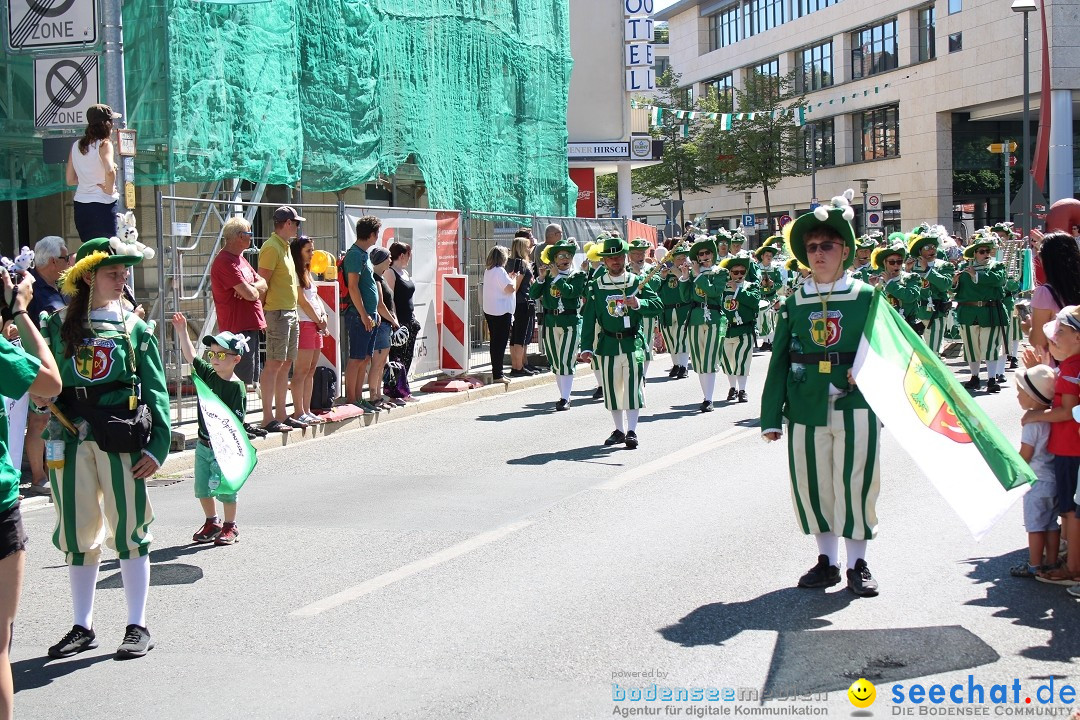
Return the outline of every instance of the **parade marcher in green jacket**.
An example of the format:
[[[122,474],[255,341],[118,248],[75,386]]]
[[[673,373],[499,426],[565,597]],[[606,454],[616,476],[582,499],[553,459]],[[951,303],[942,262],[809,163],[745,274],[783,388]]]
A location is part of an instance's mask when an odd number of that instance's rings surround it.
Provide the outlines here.
[[[785,297],[789,296],[801,287],[810,275],[810,271],[797,258],[791,257],[785,263],[784,267],[788,274],[785,284],[784,293]]]
[[[819,553],[817,564],[799,579],[799,587],[822,588],[840,583],[839,537],[845,538],[848,588],[858,596],[876,596],[878,589],[865,560],[867,541],[876,535],[876,501],[879,491],[880,422],[852,380],[850,373],[869,313],[874,288],[844,272],[853,260],[856,242],[850,223],[855,214],[849,203],[854,193],[850,190],[795,220],[789,236],[790,253],[811,270],[812,276],[782,305],[762,401],[761,424],[763,436],[770,441],[781,439],[786,417],[793,506],[802,532],[815,535]]]
[[[646,282],[651,290],[658,294],[661,282],[658,272],[652,272],[655,266],[646,260],[647,253],[653,247],[651,243],[643,238],[636,238],[629,243],[628,262],[629,271]],[[653,345],[655,340],[658,317],[654,316],[645,318],[643,322],[643,335],[645,342],[645,358],[643,376],[647,381],[648,370],[654,353]]]
[[[754,255],[744,247],[747,240],[744,228],[740,227],[732,232],[732,237],[729,249],[730,257],[737,257],[746,258],[752,260]],[[757,267],[752,261],[747,269],[746,282],[759,283],[759,273]],[[726,258],[718,258],[717,264],[721,264]]]
[[[918,318],[921,289],[918,278],[904,271],[903,266],[906,255],[906,250],[903,245],[896,245],[876,249],[872,255],[872,265],[879,275],[874,276],[872,283],[883,294],[890,304],[907,322],[920,336],[924,328]]]
[[[713,240],[701,240],[690,247],[690,259],[693,270],[682,277],[681,288],[683,301],[692,303],[688,320],[690,347],[693,364],[701,386],[704,398],[700,408],[700,412],[711,412],[713,408],[713,394],[715,389],[716,373],[720,370],[724,335],[727,321],[723,310],[722,301],[730,275],[716,264],[717,246]]]
[[[754,344],[754,336],[761,297],[761,289],[757,284],[746,280],[752,261],[747,257],[731,257],[722,262],[720,267],[729,273],[730,278],[725,288],[722,303],[727,324],[722,347],[721,365],[729,381],[728,401],[748,402],[746,388]]]
[[[642,279],[626,271],[627,244],[621,237],[605,237],[600,253],[607,272],[592,282],[586,296],[582,324],[581,359],[588,362],[595,358],[600,369],[606,407],[611,411],[616,428],[604,445],[625,444],[627,448],[634,449],[639,445],[636,429],[640,409],[645,405],[643,368],[644,356],[643,319],[660,315],[662,307],[658,297]]]
[[[964,384],[969,391],[981,388],[980,364],[986,362],[988,376],[987,391],[993,393],[1001,391],[997,378],[1004,370],[1003,336],[1008,320],[1004,305],[1005,287],[1007,280],[1005,268],[993,258],[997,245],[997,237],[988,227],[975,232],[971,243],[964,251],[965,262],[959,264],[953,282],[957,307],[957,319],[964,342],[964,355],[972,377]]]
[[[868,283],[871,281],[871,277],[876,274],[871,261],[872,253],[878,246],[878,241],[882,235],[878,233],[864,235],[857,238],[855,257],[851,271],[856,278]]]
[[[154,645],[147,628],[146,607],[150,578],[150,525],[155,517],[145,482],[165,461],[171,445],[170,402],[159,347],[152,328],[125,307],[122,298],[130,267],[141,261],[144,255],[119,253],[105,237],[85,242],[78,250],[75,263],[61,276],[61,289],[71,303],[48,318],[43,333],[58,363],[64,388],[55,405],[76,434],[63,429],[63,467],[49,469],[57,518],[52,542],[66,556],[75,625],[49,652],[51,657],[67,657],[97,646],[93,625],[93,604],[103,543],[116,550],[127,603],[127,628],[117,658],[144,656]],[[138,252],[137,248],[118,243],[118,250]],[[129,424],[114,421],[118,418],[131,419]]]
[[[1005,287],[1005,295],[1004,302],[1009,321],[1005,339],[1007,360],[1009,369],[1016,369],[1019,364],[1018,357],[1019,345],[1023,338],[1023,333],[1019,316],[1016,311],[1016,304],[1020,288],[1019,279],[1010,274]],[[1011,256],[1019,253],[1023,250],[1018,243],[1020,236],[1014,229],[1013,223],[1009,222],[996,223],[991,229],[998,235],[1005,247],[1002,260],[1006,262],[1006,272],[1010,270]],[[999,384],[1004,382],[1006,376],[1002,374],[997,377]]]
[[[762,350],[771,350],[777,312],[779,307],[780,293],[784,286],[783,271],[774,260],[779,248],[769,243],[768,238],[765,243],[755,251],[754,255],[758,262],[758,272],[762,303],[758,317],[757,335],[762,341]]]
[[[923,224],[908,235],[908,270],[919,279],[921,291],[919,306],[919,318],[924,324],[922,339],[935,354],[941,352],[947,320],[952,310],[951,288],[954,269],[952,264],[937,258],[944,228]]]
[[[529,288],[530,297],[538,300],[543,308],[543,327],[544,349],[552,371],[555,376],[560,398],[555,407],[558,412],[568,410],[576,367],[581,325],[581,299],[584,293],[587,280],[586,273],[574,270],[573,262],[577,249],[577,242],[570,237],[544,247],[540,257],[537,278]]]
[[[660,285],[658,294],[663,304],[663,309],[660,319],[660,329],[673,364],[668,377],[682,379],[687,378],[689,360],[688,317],[692,303],[683,300],[679,276],[689,269],[688,257],[690,252],[690,245],[683,240],[671,249],[663,260],[662,267],[659,273]]]
[[[582,271],[586,273],[586,294],[594,281],[606,273],[606,269],[599,254],[603,248],[605,239],[611,236],[608,232],[604,231],[599,234],[594,242],[586,242],[583,248],[586,258],[582,265]],[[599,365],[594,357],[590,365],[596,380],[597,386],[592,396],[593,401],[603,399],[603,387]],[[583,303],[587,298],[583,296]]]

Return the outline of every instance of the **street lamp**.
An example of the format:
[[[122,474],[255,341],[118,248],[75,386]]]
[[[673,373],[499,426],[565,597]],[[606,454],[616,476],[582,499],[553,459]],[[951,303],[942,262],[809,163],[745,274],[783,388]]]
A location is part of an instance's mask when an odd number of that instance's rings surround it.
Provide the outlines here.
[[[750,206],[752,198],[752,192],[744,192],[744,200],[746,207],[746,215],[750,215]]]
[[[860,190],[862,194],[863,201],[862,206],[862,226],[861,230],[864,235],[867,231],[868,219],[868,191],[869,183],[876,180],[872,178],[864,178],[855,180],[860,183]]]
[[[1034,216],[1032,179],[1030,175],[1031,150],[1030,143],[1030,127],[1029,122],[1030,106],[1029,31],[1029,14],[1037,9],[1035,0],[1015,0],[1011,5],[1012,12],[1023,13],[1023,129],[1022,170],[1026,189],[1025,230],[1029,233],[1034,224],[1033,220]],[[1048,102],[1048,99],[1042,99],[1041,102]]]

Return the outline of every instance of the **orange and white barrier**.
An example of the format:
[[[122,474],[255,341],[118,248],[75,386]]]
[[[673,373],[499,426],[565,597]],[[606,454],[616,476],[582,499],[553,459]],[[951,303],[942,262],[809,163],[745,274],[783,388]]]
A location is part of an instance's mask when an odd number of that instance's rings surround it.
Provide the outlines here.
[[[328,282],[323,281],[314,283],[319,297],[327,316],[327,334],[324,338],[322,350],[316,366],[330,367],[335,373],[339,393],[343,387],[341,376],[341,364],[340,341],[341,334],[340,311],[340,290],[338,281]]]
[[[469,324],[468,320],[469,316],[467,281],[467,275],[448,274],[442,277],[442,322],[440,340],[440,370],[450,374],[463,374],[469,370],[469,343],[468,334]]]

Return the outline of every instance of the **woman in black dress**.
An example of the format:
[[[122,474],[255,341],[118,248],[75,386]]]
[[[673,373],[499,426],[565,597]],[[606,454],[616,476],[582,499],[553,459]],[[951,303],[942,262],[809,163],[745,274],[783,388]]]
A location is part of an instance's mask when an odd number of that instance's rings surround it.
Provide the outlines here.
[[[414,304],[415,285],[407,269],[412,257],[412,249],[409,245],[394,241],[390,246],[391,265],[390,272],[384,274],[384,279],[392,291],[395,313],[401,327],[408,328],[409,334],[407,342],[402,345],[392,345],[390,349],[389,362],[400,364],[401,368],[396,374],[394,385],[385,385],[384,393],[387,397],[404,402],[417,402],[411,395],[408,377],[414,357],[416,342],[422,327],[415,317]]]

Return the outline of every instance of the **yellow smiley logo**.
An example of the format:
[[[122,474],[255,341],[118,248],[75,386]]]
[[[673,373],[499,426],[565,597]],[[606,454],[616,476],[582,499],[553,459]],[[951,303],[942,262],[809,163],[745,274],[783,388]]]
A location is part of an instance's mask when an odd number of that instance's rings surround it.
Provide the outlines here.
[[[857,708],[866,708],[873,704],[876,698],[876,690],[875,686],[864,678],[860,678],[851,685],[848,690],[848,697],[853,706]]]

